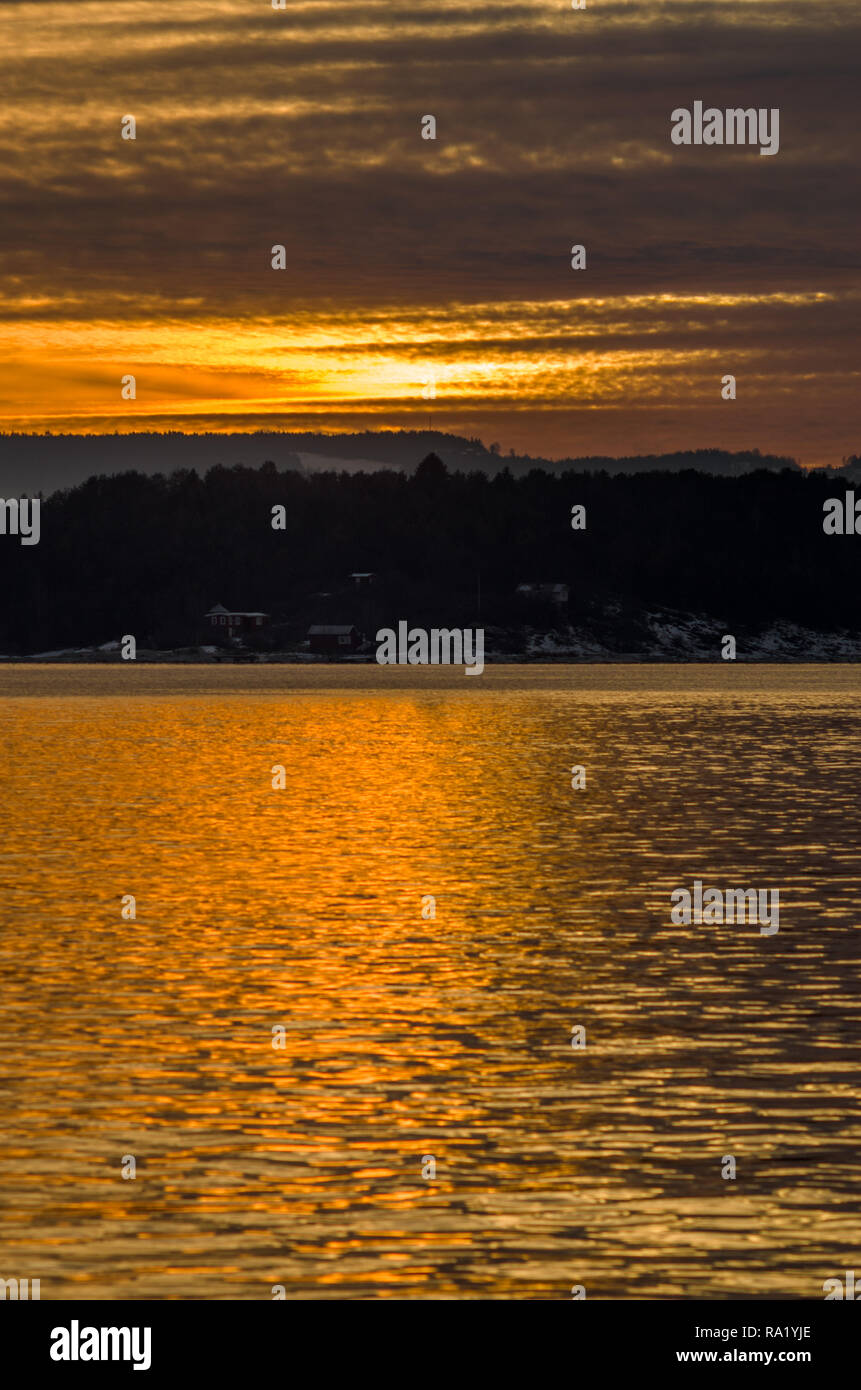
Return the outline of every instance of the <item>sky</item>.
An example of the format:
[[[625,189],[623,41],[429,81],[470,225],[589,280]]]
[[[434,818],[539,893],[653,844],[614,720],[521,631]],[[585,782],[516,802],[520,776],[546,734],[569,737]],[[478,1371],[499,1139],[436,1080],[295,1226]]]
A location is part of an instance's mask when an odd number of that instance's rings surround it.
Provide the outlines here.
[[[861,47],[861,5],[807,0],[587,0],[583,11],[564,0],[317,0],[274,11],[270,0],[1,0],[0,5],[0,431],[47,431],[426,428],[426,424],[536,455],[635,454],[704,447],[755,448],[825,465],[861,450],[856,404],[859,384],[859,154],[857,87]],[[780,152],[767,158],[755,147],[673,145],[670,113],[699,99],[707,106],[780,109]],[[572,245],[586,246],[586,270],[571,269]],[[272,270],[271,247],[285,246],[286,270]],[[724,375],[736,376],[736,400],[721,399]],[[436,117],[437,140],[422,139],[423,116]],[[136,377],[136,400],[122,399],[122,377]],[[136,140],[120,138],[124,116],[135,116]]]

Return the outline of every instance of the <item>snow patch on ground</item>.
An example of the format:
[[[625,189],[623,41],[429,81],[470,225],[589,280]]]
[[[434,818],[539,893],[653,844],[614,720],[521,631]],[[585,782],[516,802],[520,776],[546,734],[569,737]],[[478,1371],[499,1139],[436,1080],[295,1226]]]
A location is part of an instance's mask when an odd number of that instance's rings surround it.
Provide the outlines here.
[[[628,615],[617,615],[608,609],[589,628],[573,627],[547,632],[530,632],[524,649],[528,658],[625,659],[684,661],[720,659],[724,636],[735,636],[737,659],[765,661],[861,661],[861,634],[843,629],[832,633],[817,631],[789,621],[776,622],[760,632],[730,631],[727,623],[704,615],[665,610],[642,613],[633,619]],[[504,652],[504,639],[499,649]]]
[[[534,633],[527,638],[526,651],[530,657],[576,655],[584,657],[600,657],[607,654],[607,648],[584,632],[570,627],[567,636],[558,632]]]
[[[37,661],[44,660],[51,660],[61,657],[77,655],[87,651],[89,649],[79,649],[69,648],[37,653],[27,657],[27,660]]]

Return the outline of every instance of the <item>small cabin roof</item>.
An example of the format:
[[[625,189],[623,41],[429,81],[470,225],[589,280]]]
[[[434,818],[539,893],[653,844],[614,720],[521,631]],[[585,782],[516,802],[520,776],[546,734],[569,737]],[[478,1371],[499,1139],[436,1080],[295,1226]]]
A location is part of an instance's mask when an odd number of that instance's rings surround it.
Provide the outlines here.
[[[261,611],[231,610],[227,610],[223,605],[217,604],[204,616],[209,616],[224,615],[232,617],[268,617],[269,614]]]
[[[308,630],[308,635],[318,636],[327,635],[325,636],[348,635],[355,631],[355,625],[346,625],[319,624],[311,626]]]

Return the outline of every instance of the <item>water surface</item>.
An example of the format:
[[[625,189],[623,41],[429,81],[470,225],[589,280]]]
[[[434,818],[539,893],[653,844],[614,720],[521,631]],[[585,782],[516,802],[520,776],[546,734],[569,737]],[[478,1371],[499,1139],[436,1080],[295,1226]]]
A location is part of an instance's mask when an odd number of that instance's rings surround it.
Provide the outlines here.
[[[269,1298],[276,1283],[292,1297],[564,1297],[579,1283],[591,1298],[822,1297],[822,1281],[858,1264],[859,1043],[857,973],[861,668],[718,666],[489,667],[480,679],[440,668],[115,666],[0,666],[3,783],[0,795],[0,1276],[42,1278],[42,1298]],[[781,931],[768,939],[755,926],[673,927],[668,895],[697,877],[714,886],[780,888]],[[571,790],[572,765],[587,767],[586,791]],[[137,920],[122,921],[122,895],[136,896]],[[123,1155],[137,1157],[136,1180],[121,1179]],[[572,1026],[586,1027],[586,1050],[571,1050]],[[721,1179],[722,1157],[733,1154],[738,1178]],[[422,897],[435,896],[436,920],[422,919]],[[285,767],[286,787],[272,789],[274,765]],[[425,1157],[435,1157],[436,1179],[422,1179]]]

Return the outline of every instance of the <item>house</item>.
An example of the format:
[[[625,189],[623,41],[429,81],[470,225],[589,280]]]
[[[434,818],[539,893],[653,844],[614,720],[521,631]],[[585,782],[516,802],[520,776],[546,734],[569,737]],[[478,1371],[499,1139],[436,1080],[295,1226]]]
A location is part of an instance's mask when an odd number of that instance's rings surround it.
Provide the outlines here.
[[[243,632],[253,631],[262,628],[268,623],[270,615],[262,612],[242,612],[230,611],[217,603],[205,616],[213,630],[217,629],[223,632],[228,637],[236,636]]]
[[[363,587],[368,587],[373,583],[375,576],[374,572],[352,572],[350,576],[356,586]]]
[[[536,583],[523,583],[517,586],[516,593],[524,598],[562,605],[568,604],[569,595],[569,585],[562,583]]]
[[[346,625],[319,624],[311,626],[308,631],[309,648],[312,653],[327,654],[335,653],[345,654],[356,650],[360,643],[360,634],[354,625]]]

